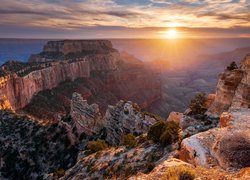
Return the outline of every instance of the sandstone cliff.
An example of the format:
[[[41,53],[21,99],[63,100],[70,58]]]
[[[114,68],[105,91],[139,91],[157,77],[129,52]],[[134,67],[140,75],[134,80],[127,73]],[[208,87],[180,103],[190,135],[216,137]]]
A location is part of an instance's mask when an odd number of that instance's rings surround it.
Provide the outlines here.
[[[113,47],[111,42],[107,40],[65,40],[61,41],[49,41],[44,47],[42,52],[36,55],[32,55],[29,60],[29,62],[44,62],[58,60],[62,60],[71,58],[80,58],[87,55],[98,54],[108,54],[113,53],[118,51],[113,48]]]
[[[225,169],[232,168],[237,169],[250,166],[250,160],[248,155],[250,152],[250,133],[249,129],[250,115],[250,111],[249,107],[250,101],[249,96],[250,98],[250,55],[248,54],[241,63],[240,67],[233,70],[225,70],[225,72],[220,75],[218,83],[215,97],[207,111],[208,117],[220,116],[219,128],[214,128],[204,132],[196,134],[183,140],[181,144],[180,158],[193,164],[210,167],[213,166],[219,166]]]
[[[250,61],[250,55],[248,54],[241,63],[240,67],[239,69],[231,70],[227,70],[219,76],[219,80],[217,84],[216,95],[214,102],[212,104],[208,110],[208,115],[219,116],[223,112],[229,110],[229,108],[238,108],[243,107],[247,108],[250,107],[250,98],[249,100],[250,94],[250,65],[249,67]]]
[[[56,119],[57,114],[64,114],[69,113],[71,96],[73,92],[78,92],[91,103],[97,102],[100,106],[101,112],[106,108],[108,104],[116,103],[119,99],[132,100],[145,107],[160,98],[160,84],[156,74],[152,71],[145,68],[142,62],[129,61],[129,56],[124,57],[120,56],[119,52],[113,48],[110,41],[94,40],[82,40],[76,41],[72,40],[56,41],[48,42],[44,47],[44,51],[37,55],[32,56],[29,63],[14,62],[10,62],[3,65],[0,70],[1,78],[0,97],[5,97],[5,99],[1,98],[1,106],[6,107],[9,103],[14,110],[25,108],[25,111],[40,118]],[[61,88],[68,94],[57,90]],[[77,81],[80,77],[82,83]],[[49,97],[51,94],[52,98]]]
[[[1,95],[6,97],[10,103],[12,108],[15,110],[25,107],[31,100],[34,95],[43,90],[51,89],[57,86],[61,83],[67,80],[74,80],[80,77],[89,77],[89,66],[88,62],[82,61],[71,63],[63,62],[65,63],[55,63],[51,64],[51,66],[39,69],[31,72],[26,75],[22,76],[18,75],[18,73],[13,73],[7,76],[9,78],[4,77],[0,77],[5,79],[5,82],[1,84],[0,93]]]

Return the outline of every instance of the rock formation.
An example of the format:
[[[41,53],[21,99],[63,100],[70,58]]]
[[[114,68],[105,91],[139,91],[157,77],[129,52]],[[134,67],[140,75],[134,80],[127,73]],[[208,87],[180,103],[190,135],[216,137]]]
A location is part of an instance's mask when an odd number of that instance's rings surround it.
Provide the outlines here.
[[[207,103],[208,110],[205,117],[209,119],[216,116],[220,116],[219,127],[211,129],[207,131],[199,133],[196,131],[193,136],[184,139],[181,144],[180,158],[188,162],[196,165],[209,167],[214,166],[220,166],[225,169],[232,168],[238,169],[244,167],[248,167],[250,160],[248,155],[250,152],[250,131],[249,133],[250,111],[249,107],[250,99],[250,83],[249,79],[250,69],[250,55],[247,55],[241,63],[240,69],[227,70],[220,75],[215,96],[210,95],[212,100]],[[183,115],[177,120],[180,122],[180,126],[183,126],[182,121],[189,126],[187,128],[193,128],[197,121],[194,119],[187,118]],[[215,121],[212,119],[211,124]],[[197,120],[201,121],[201,118]]]
[[[160,84],[156,74],[143,66],[142,62],[127,60],[120,55],[118,51],[113,48],[110,41],[98,40],[67,40],[63,41],[51,41],[46,44],[43,51],[40,54],[31,56],[29,63],[13,62],[5,63],[1,68],[0,72],[1,76],[0,83],[0,97],[5,97],[6,99],[1,98],[2,103],[9,102],[13,110],[23,109],[30,114],[40,118],[52,119],[56,119],[57,114],[64,115],[70,111],[70,100],[73,92],[77,92],[90,102],[99,104],[101,111],[106,108],[108,104],[117,102],[118,99],[131,100],[137,102],[144,108],[161,97]],[[60,87],[70,93],[66,94],[58,90]],[[47,98],[50,94],[54,94],[52,98]],[[82,83],[76,80],[80,78]]]
[[[216,128],[197,134],[185,139],[182,141],[180,157],[181,159],[196,165],[207,166],[207,167],[219,165],[225,169],[232,167],[235,168],[249,167],[250,165],[249,152],[250,154],[250,134],[249,130],[250,128],[249,124],[250,120],[250,109],[241,109],[229,111],[229,115],[225,117],[225,113],[221,117],[221,128]],[[227,125],[224,123],[227,122]]]
[[[71,106],[71,110],[70,114],[74,122],[74,127],[76,127],[78,132],[81,133],[83,132],[88,135],[92,135],[99,132],[101,128],[102,128],[105,126],[102,120],[101,114],[99,110],[99,108],[97,104],[88,105],[87,101],[83,99],[81,95],[77,93],[73,93],[72,97]]]
[[[31,100],[34,95],[43,90],[55,88],[57,86],[61,83],[67,80],[74,80],[80,77],[89,77],[89,66],[88,62],[82,61],[72,63],[66,63],[68,62],[61,63],[57,62],[53,63],[48,67],[41,67],[41,69],[31,72],[23,76],[17,75],[21,72],[11,74],[6,77],[0,77],[5,78],[5,82],[2,85],[0,89],[0,94],[6,97],[10,103],[12,108],[15,110],[25,107]]]
[[[228,108],[238,108],[242,107],[246,108],[250,107],[249,105],[250,101],[250,64],[250,54],[248,54],[241,63],[240,67],[239,69],[229,70],[225,70],[225,72],[220,75],[219,80],[217,85],[216,96],[214,101],[210,107],[207,114],[210,115],[216,116],[220,116],[221,113],[230,109]]]
[[[156,122],[156,120],[155,119],[141,113],[136,104],[129,101],[127,102],[123,101],[119,101],[115,106],[109,106],[107,110],[104,118],[106,123],[107,133],[106,141],[110,143],[112,145],[119,145],[124,135],[131,133],[131,134],[135,134],[139,135],[145,133],[150,129],[148,128]]]
[[[71,104],[71,113],[70,113],[72,120],[69,126],[70,126],[69,130],[75,127],[79,135],[83,133],[90,136],[95,135],[99,133],[101,129],[106,128],[106,134],[105,140],[111,145],[117,146],[121,143],[123,136],[129,133],[139,135],[147,132],[150,126],[154,124],[156,121],[155,119],[149,116],[142,113],[138,105],[129,101],[127,102],[120,100],[117,104],[113,106],[109,105],[104,116],[102,117],[97,104],[88,105],[87,101],[83,99],[81,95],[77,93],[73,93]]]
[[[29,60],[31,62],[45,62],[57,60],[61,60],[73,58],[80,58],[87,55],[100,54],[108,54],[118,52],[118,51],[114,49],[111,42],[107,40],[65,40],[61,41],[50,41],[44,46],[43,50],[40,54],[34,55],[31,56]]]

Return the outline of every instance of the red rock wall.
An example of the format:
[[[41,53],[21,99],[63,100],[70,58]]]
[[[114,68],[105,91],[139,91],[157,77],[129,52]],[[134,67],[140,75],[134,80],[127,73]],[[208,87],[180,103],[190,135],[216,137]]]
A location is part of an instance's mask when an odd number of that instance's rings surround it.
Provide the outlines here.
[[[50,67],[45,68],[40,70],[34,71],[22,77],[17,76],[16,74],[12,74],[10,77],[0,89],[0,96],[6,96],[14,110],[22,108],[27,105],[30,101],[34,94],[46,89],[51,89],[57,86],[62,82],[69,80],[74,80],[80,77],[90,77],[89,64],[87,61],[78,61],[80,62],[68,63],[56,63]]]

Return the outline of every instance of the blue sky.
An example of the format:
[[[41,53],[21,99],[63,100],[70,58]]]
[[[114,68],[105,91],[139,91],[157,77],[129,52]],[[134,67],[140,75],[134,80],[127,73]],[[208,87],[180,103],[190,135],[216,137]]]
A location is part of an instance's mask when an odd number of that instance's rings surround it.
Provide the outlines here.
[[[0,38],[14,38],[18,37],[23,38],[163,38],[166,31],[172,28],[176,29],[181,37],[250,37],[250,0],[69,0],[65,1],[61,0],[10,0],[0,0],[1,4],[0,9]]]

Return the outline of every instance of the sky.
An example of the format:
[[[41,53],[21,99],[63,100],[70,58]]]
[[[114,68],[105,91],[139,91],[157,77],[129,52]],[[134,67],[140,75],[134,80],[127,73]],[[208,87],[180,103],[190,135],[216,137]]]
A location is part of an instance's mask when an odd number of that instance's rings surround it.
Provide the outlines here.
[[[116,38],[162,38],[166,37],[166,32],[174,28],[180,38],[227,38],[250,37],[250,0],[0,0],[0,38],[48,38],[52,39],[65,38],[87,39]]]

